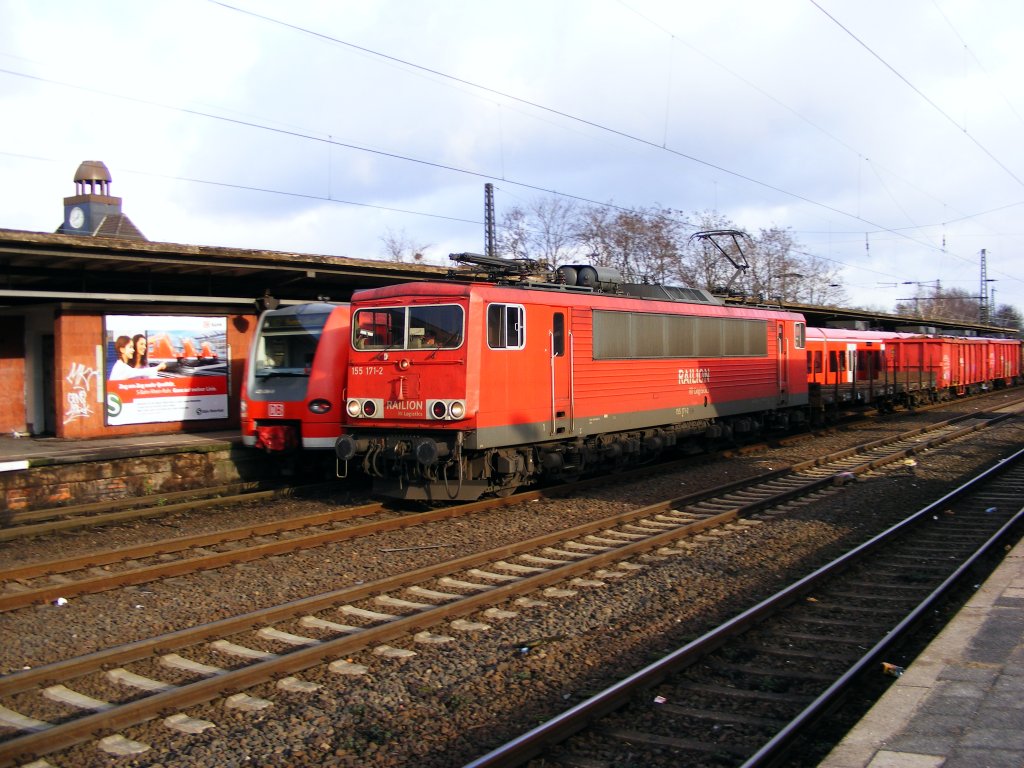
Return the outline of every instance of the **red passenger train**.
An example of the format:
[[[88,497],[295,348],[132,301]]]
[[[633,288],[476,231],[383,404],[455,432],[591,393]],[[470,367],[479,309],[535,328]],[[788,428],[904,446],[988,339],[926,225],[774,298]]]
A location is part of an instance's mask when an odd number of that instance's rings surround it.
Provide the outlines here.
[[[332,449],[341,433],[344,409],[343,397],[350,345],[349,330],[350,309],[348,304],[310,303],[266,311],[261,316],[246,363],[242,393],[241,431],[243,444],[271,452],[291,452],[298,449]]]
[[[432,500],[474,499],[485,493],[506,493],[538,477],[565,478],[644,461],[670,446],[700,448],[713,441],[786,426],[806,415],[805,324],[802,315],[772,309],[728,306],[704,291],[646,285],[619,286],[613,295],[554,284],[430,283],[400,285],[358,292],[352,300],[352,343],[348,369],[345,432],[336,442],[336,455],[345,465],[355,463],[374,479],[376,492],[395,497]]]

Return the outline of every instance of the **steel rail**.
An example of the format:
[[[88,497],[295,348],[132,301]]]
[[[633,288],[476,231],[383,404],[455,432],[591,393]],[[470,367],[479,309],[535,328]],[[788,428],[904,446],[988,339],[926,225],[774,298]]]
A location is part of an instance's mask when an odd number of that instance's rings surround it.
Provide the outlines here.
[[[685,536],[734,520],[742,514],[752,512],[832,484],[832,476],[803,481],[766,499],[758,500],[644,539],[504,585],[373,627],[364,628],[352,635],[320,642],[315,645],[165,692],[148,696],[113,710],[90,715],[0,744],[0,765],[67,747],[92,735],[155,717],[170,707],[184,707],[318,664],[333,655],[341,655],[439,623],[456,615],[465,615],[484,605],[492,605],[518,593],[531,591],[614,561],[669,544]],[[84,674],[101,667],[145,657],[231,631],[239,631],[264,621],[294,616],[297,611],[326,607],[342,600],[356,600],[409,584],[417,580],[459,570],[608,528],[611,521],[626,522],[679,505],[670,500],[564,531],[557,532],[422,569],[390,579],[351,588],[196,628],[20,673],[0,679],[0,693],[12,694],[51,681]],[[877,458],[862,464],[865,469],[875,465]],[[733,487],[750,480],[727,484]]]
[[[224,506],[261,500],[291,497],[308,488],[290,486],[261,490],[244,490],[244,484],[185,491],[86,504],[72,507],[42,510],[14,515],[0,530],[0,542],[93,526],[166,515],[172,513],[213,506]],[[93,514],[99,510],[113,508],[123,508],[119,511]],[[178,497],[188,500],[174,503],[166,503]],[[47,521],[19,523],[21,519]],[[309,487],[322,487],[322,483]],[[224,493],[233,494],[228,496],[218,495]]]
[[[825,581],[958,498],[969,493],[995,476],[1024,461],[1024,448],[909,517],[691,642],[537,727],[466,764],[463,768],[511,768],[522,765],[547,749],[566,740],[599,718],[625,705],[638,690],[652,687],[669,676],[693,664],[734,637],[759,623],[782,607],[789,605]],[[954,576],[961,575],[1024,518],[1023,507],[977,550],[967,563],[963,564],[835,683],[817,698],[744,764],[744,768],[756,768],[777,757],[807,723],[826,710],[853,678],[871,664],[897,639],[896,633],[914,624],[933,603],[955,583]]]
[[[644,539],[501,586],[379,625],[261,662],[165,692],[145,697],[113,710],[90,715],[0,744],[0,765],[69,746],[97,733],[149,719],[172,707],[181,708],[318,664],[333,655],[341,655],[439,623],[456,615],[465,615],[484,605],[492,605],[518,593],[531,591],[609,563],[675,542],[682,537],[729,522],[742,515],[832,484],[831,476],[801,482],[767,499],[758,500]],[[290,617],[301,611],[316,610],[339,602],[358,600],[444,573],[456,571],[608,528],[611,522],[627,522],[680,505],[671,500],[563,531],[559,531],[394,577],[230,619],[31,670],[0,678],[0,694],[10,694],[125,662],[252,627],[257,623]],[[747,480],[727,484],[733,489]],[[783,469],[769,474],[784,474]]]
[[[563,495],[579,487],[570,485],[544,491],[532,491],[501,499],[490,499],[346,528],[282,542],[273,542],[240,549],[87,578],[73,582],[0,594],[0,613],[56,599],[146,583],[163,578],[245,562],[363,536],[466,515],[493,508],[545,497]],[[374,505],[366,505],[341,513],[326,513],[284,522],[241,527],[222,532],[190,537],[179,537],[141,546],[53,561],[30,564],[0,571],[0,582],[56,574],[187,550],[250,537],[282,532],[372,514]],[[972,414],[957,417],[833,453],[699,493],[671,500],[669,504],[693,504],[702,499],[727,494],[730,488],[746,488],[754,482],[765,481],[867,452],[926,433],[941,430],[959,422],[978,418]],[[929,442],[891,455],[853,473],[862,472],[926,449],[935,443]],[[941,438],[947,440],[990,425],[1004,417],[994,417]]]
[[[452,617],[465,615],[486,606],[501,602],[517,594],[533,591],[611,562],[624,559],[735,519],[738,514],[734,511],[691,523],[681,528],[636,542],[478,593],[465,596],[454,602],[418,612],[380,625],[361,629],[351,635],[329,640],[202,680],[139,699],[109,710],[88,715],[37,732],[0,742],[0,766],[7,766],[70,746],[87,738],[151,719],[167,711],[197,704],[323,663],[329,658],[343,656],[373,644],[387,641],[427,628]],[[521,543],[490,550],[486,559],[479,554],[421,569],[387,581],[389,589],[429,577],[482,564],[524,550]],[[39,684],[55,671],[83,673],[67,664],[59,664],[15,674],[0,680],[0,694],[14,693]],[[90,671],[99,664],[123,663],[126,659],[122,651],[109,654],[92,654],[87,658]],[[376,582],[345,591],[345,598],[351,600],[380,593],[382,582]],[[157,645],[152,641],[144,641],[128,651],[133,658],[148,657]],[[565,538],[564,531],[531,540],[543,546]],[[338,601],[338,594],[330,598],[316,598],[323,608]],[[260,616],[248,615],[248,624],[263,619],[266,612],[257,612]],[[294,603],[273,610],[294,613]],[[185,633],[176,633],[175,644],[180,645]]]

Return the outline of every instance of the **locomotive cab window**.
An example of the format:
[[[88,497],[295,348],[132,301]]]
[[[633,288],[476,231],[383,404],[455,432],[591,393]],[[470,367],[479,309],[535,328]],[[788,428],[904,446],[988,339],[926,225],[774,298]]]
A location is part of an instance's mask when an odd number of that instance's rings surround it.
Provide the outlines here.
[[[523,307],[519,305],[492,304],[487,307],[487,336],[488,346],[493,349],[522,349],[525,345],[525,312]]]
[[[357,349],[388,351],[398,349],[452,349],[461,346],[463,338],[463,308],[457,305],[417,305],[406,307],[367,308],[357,310],[352,319],[353,346]]]

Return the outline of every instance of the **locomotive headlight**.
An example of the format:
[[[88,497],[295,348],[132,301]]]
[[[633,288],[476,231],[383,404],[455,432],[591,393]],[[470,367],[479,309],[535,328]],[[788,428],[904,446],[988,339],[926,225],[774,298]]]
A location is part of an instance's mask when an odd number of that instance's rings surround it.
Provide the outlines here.
[[[350,418],[371,418],[380,419],[384,417],[384,400],[368,398],[366,399],[355,398],[351,398],[346,401],[346,412]]]
[[[450,421],[463,419],[466,415],[466,409],[465,402],[460,400],[428,400],[426,404],[426,414],[428,419]]]
[[[309,403],[307,407],[312,413],[320,415],[328,413],[332,409],[332,405],[327,399],[315,399]]]

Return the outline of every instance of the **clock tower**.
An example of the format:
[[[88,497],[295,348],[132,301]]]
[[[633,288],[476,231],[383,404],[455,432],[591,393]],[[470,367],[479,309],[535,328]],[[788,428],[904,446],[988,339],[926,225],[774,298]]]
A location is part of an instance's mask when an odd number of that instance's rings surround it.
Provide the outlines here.
[[[83,161],[75,174],[76,195],[64,198],[64,221],[57,231],[61,234],[93,236],[123,237],[142,240],[146,239],[121,210],[121,198],[110,195],[111,174],[102,161]]]

